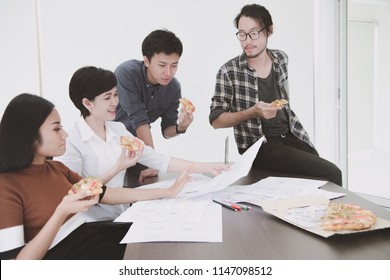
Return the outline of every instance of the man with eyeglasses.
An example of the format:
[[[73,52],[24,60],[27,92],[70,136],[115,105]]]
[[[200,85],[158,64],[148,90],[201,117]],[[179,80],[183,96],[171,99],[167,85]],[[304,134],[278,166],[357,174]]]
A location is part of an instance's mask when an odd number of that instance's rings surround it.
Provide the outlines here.
[[[288,57],[283,51],[267,49],[268,38],[273,34],[273,24],[271,15],[265,7],[257,4],[251,4],[243,7],[234,20],[235,27],[239,30],[236,34],[243,50],[242,54],[230,60],[219,69],[216,78],[215,91],[210,108],[209,122],[215,128],[221,128],[234,127],[234,134],[239,153],[243,153],[261,137],[265,135],[266,140],[262,145],[252,165],[256,168],[325,179],[341,186],[342,182],[342,175],[340,169],[334,164],[320,157],[304,128],[291,108],[289,104],[282,106],[273,106],[272,102],[281,99],[289,102],[288,73],[287,69]]]

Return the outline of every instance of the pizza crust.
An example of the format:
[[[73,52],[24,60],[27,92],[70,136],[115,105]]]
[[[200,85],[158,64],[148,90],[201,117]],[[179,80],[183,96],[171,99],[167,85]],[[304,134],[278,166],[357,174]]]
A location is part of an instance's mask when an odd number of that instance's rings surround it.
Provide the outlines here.
[[[80,180],[79,182],[75,183],[72,187],[68,192],[68,194],[73,194],[89,190],[91,191],[91,195],[97,195],[102,193],[103,192],[102,185],[103,187],[102,181],[98,178],[93,176],[89,176]]]
[[[354,204],[340,203],[330,202],[323,218],[323,222],[322,229],[331,231],[350,230],[357,230],[368,229],[376,223],[376,217],[374,213],[359,206]]]
[[[289,102],[285,99],[276,99],[278,100],[274,100],[271,104],[272,107],[278,107],[280,108],[288,104]]]
[[[120,139],[120,143],[121,147],[126,148],[129,152],[137,151],[141,150],[145,145],[145,143],[140,139],[136,137],[125,136],[121,136]]]
[[[179,99],[180,103],[184,109],[185,112],[189,113],[193,113],[195,110],[195,108],[192,102],[189,100],[185,98],[181,98]]]

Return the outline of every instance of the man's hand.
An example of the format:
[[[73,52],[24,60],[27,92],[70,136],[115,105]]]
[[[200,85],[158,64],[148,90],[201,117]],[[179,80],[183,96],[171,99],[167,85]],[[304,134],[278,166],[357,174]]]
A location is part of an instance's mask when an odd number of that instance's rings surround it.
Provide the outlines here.
[[[184,109],[181,109],[179,114],[178,117],[178,126],[179,130],[187,130],[190,125],[192,122],[194,118],[193,113],[191,112],[185,112]]]
[[[158,170],[150,169],[149,168],[144,170],[143,169],[140,173],[139,182],[140,183],[142,184],[146,178],[150,177],[154,177],[158,175],[159,171]]]
[[[275,117],[277,113],[277,111],[282,109],[284,107],[276,107],[271,105],[271,103],[267,103],[262,101],[260,101],[256,103],[256,104],[253,108],[254,111],[256,115],[262,119],[271,119]]]

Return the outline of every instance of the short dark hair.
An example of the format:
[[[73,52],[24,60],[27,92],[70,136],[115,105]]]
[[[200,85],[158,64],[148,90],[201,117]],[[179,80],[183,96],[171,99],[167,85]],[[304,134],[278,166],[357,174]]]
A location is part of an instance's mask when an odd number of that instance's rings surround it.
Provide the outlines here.
[[[146,56],[150,61],[154,54],[163,53],[169,55],[175,53],[181,57],[183,50],[183,46],[179,38],[172,32],[165,29],[157,30],[151,32],[144,40],[142,44],[142,52],[143,56]]]
[[[41,142],[41,138],[39,129],[53,110],[54,104],[40,96],[27,93],[22,93],[12,99],[5,110],[0,125],[0,173],[19,170],[30,166],[34,158],[36,144]]]
[[[263,6],[256,4],[250,4],[244,6],[234,20],[234,24],[237,29],[239,27],[238,26],[240,18],[244,16],[252,19],[259,23],[261,27],[265,28],[267,32],[267,34],[271,34],[272,33],[271,26],[273,25],[272,18],[268,10]]]
[[[69,88],[69,94],[70,98],[76,107],[79,109],[82,116],[85,117],[90,115],[90,113],[87,109],[82,103],[83,98],[87,98],[88,100],[93,101],[95,97],[114,88],[117,84],[117,79],[115,75],[112,71],[99,68],[92,66],[86,66],[77,70],[73,75],[70,81]]]

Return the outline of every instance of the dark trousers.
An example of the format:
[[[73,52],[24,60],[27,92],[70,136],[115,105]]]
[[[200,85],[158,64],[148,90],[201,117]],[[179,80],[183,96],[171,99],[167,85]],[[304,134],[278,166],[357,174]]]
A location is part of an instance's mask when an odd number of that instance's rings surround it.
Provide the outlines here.
[[[131,223],[116,223],[109,221],[105,221],[103,222],[96,222],[86,223],[77,228],[64,239],[46,253],[44,259],[50,260],[123,260],[124,255],[127,244],[120,244],[120,242],[130,228]]]
[[[141,171],[147,169],[148,167],[139,163],[137,163],[137,164],[131,167],[127,168],[125,175],[124,182],[124,186],[130,188],[135,188],[141,186],[141,184],[139,181],[139,179]]]
[[[269,170],[305,176],[314,177],[327,180],[341,186],[342,184],[342,174],[340,169],[334,164],[320,157],[316,149],[311,147],[305,142],[296,137],[291,133],[285,134],[287,135],[267,138],[267,143],[263,143],[253,163],[253,167]]]

